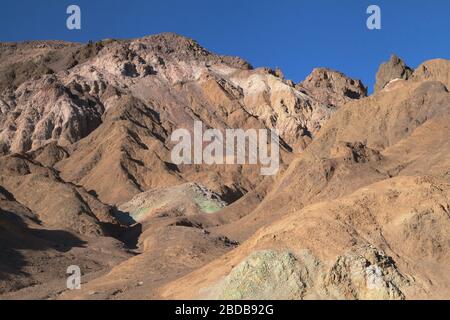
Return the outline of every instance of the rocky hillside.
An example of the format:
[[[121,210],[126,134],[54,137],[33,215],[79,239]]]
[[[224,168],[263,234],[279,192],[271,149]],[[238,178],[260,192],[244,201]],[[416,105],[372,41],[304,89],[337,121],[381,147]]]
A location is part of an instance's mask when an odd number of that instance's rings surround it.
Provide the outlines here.
[[[303,81],[296,84],[285,78],[280,70],[253,67],[243,59],[213,54],[191,39],[170,33],[129,40],[106,40],[88,45],[56,42],[2,43],[0,47],[0,298],[154,299],[159,298],[268,299],[376,299],[449,298],[450,279],[445,272],[450,262],[450,146],[448,142],[450,113],[450,61],[432,59],[413,70],[396,56],[379,68],[375,93],[367,97],[367,89],[360,81],[328,68],[317,68]],[[171,159],[171,133],[180,128],[192,131],[194,121],[203,121],[205,128],[278,129],[280,137],[281,168],[276,176],[260,176],[260,165],[175,165]],[[84,276],[81,290],[67,291],[65,268],[73,264],[81,266]]]
[[[0,149],[4,154],[17,153],[30,153],[42,155],[60,172],[62,178],[92,191],[108,204],[117,205],[146,190],[197,180],[226,197],[236,198],[235,194],[242,194],[255,188],[260,179],[252,168],[217,168],[199,174],[199,168],[173,166],[169,164],[170,135],[175,128],[193,128],[193,121],[200,120],[208,127],[220,129],[233,128],[260,128],[279,129],[285,155],[299,152],[307,146],[335,110],[336,104],[343,103],[350,99],[345,88],[354,93],[352,99],[365,95],[362,85],[350,85],[354,81],[341,75],[334,82],[338,88],[334,96],[342,95],[342,99],[334,98],[332,106],[321,98],[330,90],[317,79],[309,79],[307,89],[317,83],[313,94],[299,90],[291,81],[286,81],[269,68],[254,69],[240,58],[218,56],[199,46],[195,41],[172,34],[161,34],[140,39],[125,41],[110,40],[84,46],[64,43],[37,43],[4,45],[6,58],[0,68],[11,68],[16,73],[20,72],[20,67],[34,61],[53,72],[42,72],[31,77],[20,74],[14,78],[24,80],[3,84],[6,88],[0,98]],[[57,60],[60,55],[73,55],[71,62]]]

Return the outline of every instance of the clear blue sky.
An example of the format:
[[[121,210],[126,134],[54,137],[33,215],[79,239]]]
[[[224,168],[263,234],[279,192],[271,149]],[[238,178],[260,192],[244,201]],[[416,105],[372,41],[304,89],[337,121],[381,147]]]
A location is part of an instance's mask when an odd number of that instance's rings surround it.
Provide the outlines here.
[[[0,13],[0,41],[16,41],[46,39],[56,39],[82,42],[107,38],[133,38],[161,32],[172,31],[195,39],[206,48],[217,53],[241,56],[255,66],[281,67],[287,78],[300,81],[315,67],[324,66],[333,68],[360,79],[371,88],[374,82],[374,77],[379,64],[388,58],[391,53],[396,53],[414,68],[424,60],[438,57],[450,58],[450,0],[307,0],[126,0],[11,0],[2,2]],[[66,7],[71,4],[80,5],[82,12],[82,30],[70,32],[66,27]],[[382,30],[369,31],[366,27],[366,9],[371,4],[378,4],[382,10]]]

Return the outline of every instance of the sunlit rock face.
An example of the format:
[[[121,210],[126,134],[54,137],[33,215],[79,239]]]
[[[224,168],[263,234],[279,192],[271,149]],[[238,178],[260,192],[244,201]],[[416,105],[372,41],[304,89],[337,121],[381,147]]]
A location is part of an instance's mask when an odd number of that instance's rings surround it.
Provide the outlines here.
[[[280,69],[256,68],[240,58],[223,56],[208,51],[193,40],[171,33],[167,33],[130,40],[106,40],[85,45],[51,41],[0,44],[0,299],[406,299],[448,298],[450,183],[450,127],[449,60],[439,59],[424,62],[414,72],[395,56],[379,70],[376,92],[368,97],[363,83],[327,68],[317,68],[298,85],[285,78]],[[180,128],[192,135],[196,124],[201,123],[200,137],[213,128],[222,133],[230,129],[276,130],[279,135],[279,170],[272,176],[261,175],[262,164],[178,163],[172,159],[173,133]],[[79,265],[84,274],[81,290],[67,290],[65,280],[68,265]],[[209,143],[200,139],[200,151]]]

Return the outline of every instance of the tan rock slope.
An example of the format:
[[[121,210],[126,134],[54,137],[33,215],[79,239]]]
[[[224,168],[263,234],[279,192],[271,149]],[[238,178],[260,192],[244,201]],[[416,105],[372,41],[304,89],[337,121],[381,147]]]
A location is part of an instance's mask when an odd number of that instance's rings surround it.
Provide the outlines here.
[[[50,75],[45,73],[30,80],[21,82],[15,90],[13,85],[0,98],[1,119],[0,124],[0,148],[4,154],[15,152],[33,152],[54,142],[71,155],[56,165],[63,178],[95,192],[103,202],[116,205],[128,200],[138,193],[149,189],[197,180],[209,188],[226,196],[243,193],[255,188],[259,181],[254,168],[217,168],[198,175],[198,168],[186,167],[179,168],[170,164],[170,134],[174,129],[183,128],[192,129],[194,120],[201,120],[206,127],[222,129],[231,128],[266,128],[279,130],[285,152],[299,152],[305,148],[334,110],[313,96],[302,93],[290,82],[278,77],[274,71],[265,68],[255,69],[239,58],[218,56],[205,50],[194,41],[174,34],[162,34],[129,41],[105,41],[85,47],[59,43],[62,51],[75,46],[77,51],[90,49],[87,60]],[[53,44],[43,45],[42,53],[32,45],[18,45],[31,60],[44,59]],[[15,56],[16,49],[9,49],[9,54]],[[106,169],[110,178],[105,178]],[[318,88],[316,94],[323,90]]]
[[[448,298],[449,286],[448,272],[450,243],[449,184],[450,146],[448,142],[450,113],[450,95],[444,83],[450,64],[442,59],[436,77],[429,72],[426,81],[419,71],[413,78],[394,89],[386,89],[371,97],[347,104],[335,114],[304,153],[295,159],[272,191],[254,211],[236,222],[222,227],[221,231],[234,237],[247,240],[239,248],[199,270],[163,288],[161,292],[163,298],[232,298],[257,299],[261,298],[300,299],[399,299]],[[427,70],[437,61],[429,61],[417,70]],[[190,294],[180,289],[188,284],[191,289]],[[288,296],[280,283],[287,283]]]
[[[373,184],[345,197],[312,205],[286,213],[282,218],[258,231],[241,246],[232,252],[166,287],[162,291],[162,298],[265,299],[362,299],[447,298],[449,279],[447,272],[449,256],[448,241],[450,233],[449,222],[449,183],[441,180],[417,177],[397,177]],[[180,288],[191,288],[185,291]]]
[[[380,299],[449,298],[450,282],[448,275],[450,236],[450,92],[450,61],[441,59],[426,61],[414,71],[395,56],[378,71],[376,93],[367,97],[367,88],[359,81],[327,68],[315,69],[301,84],[286,80],[279,69],[254,68],[241,59],[213,54],[192,40],[170,33],[129,40],[107,40],[86,45],[57,42],[3,43],[0,52],[0,298],[99,299],[163,299],[167,298],[220,299]],[[182,127],[192,131],[194,121],[200,120],[206,128],[278,129],[281,140],[281,168],[276,176],[260,176],[260,165],[175,165],[171,160],[171,132]],[[82,290],[69,291],[66,287],[66,269],[70,265],[79,265],[83,271]]]

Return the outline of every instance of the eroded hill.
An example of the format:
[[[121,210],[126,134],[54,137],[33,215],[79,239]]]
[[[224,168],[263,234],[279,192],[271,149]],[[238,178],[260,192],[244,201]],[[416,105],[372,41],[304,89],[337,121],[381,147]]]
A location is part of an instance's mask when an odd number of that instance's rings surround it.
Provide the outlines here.
[[[450,283],[448,276],[450,227],[450,145],[448,141],[450,113],[450,61],[433,59],[412,70],[395,56],[379,69],[376,93],[367,98],[367,88],[359,81],[327,68],[316,68],[303,82],[296,84],[284,78],[280,71],[253,67],[241,58],[221,56],[208,51],[192,40],[170,33],[129,40],[107,40],[88,45],[53,42],[10,43],[1,45],[0,112],[0,247],[0,297],[7,298],[158,299],[165,298],[266,299],[372,299],[448,298]],[[194,121],[201,121],[206,128],[277,129],[281,138],[280,170],[276,176],[260,176],[260,165],[175,165],[171,159],[171,133],[180,128],[192,130]],[[82,290],[66,290],[66,267],[79,264],[83,271]]]

